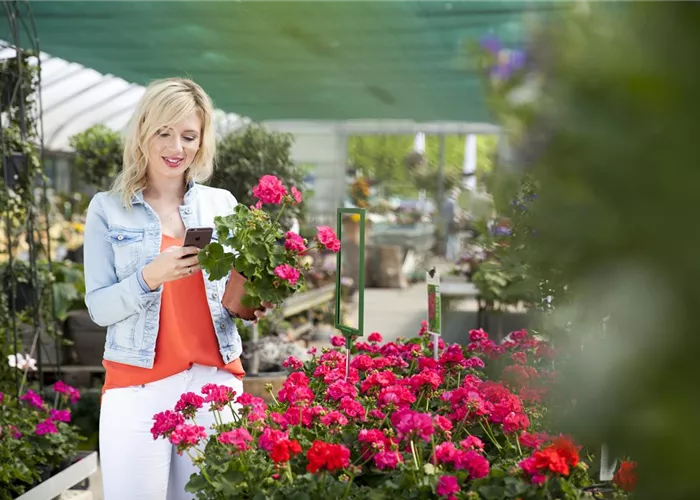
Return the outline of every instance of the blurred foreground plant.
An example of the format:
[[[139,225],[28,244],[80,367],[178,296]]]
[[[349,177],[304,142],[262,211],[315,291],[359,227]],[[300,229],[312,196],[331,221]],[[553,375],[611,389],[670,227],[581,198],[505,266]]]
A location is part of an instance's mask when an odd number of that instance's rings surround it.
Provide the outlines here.
[[[548,332],[564,331],[555,341],[571,355],[563,370],[562,398],[576,403],[576,411],[559,417],[580,440],[607,442],[614,451],[632,455],[638,465],[640,481],[637,492],[640,498],[674,500],[700,497],[700,485],[695,479],[695,459],[700,439],[693,431],[700,404],[695,381],[700,379],[698,320],[696,314],[700,300],[699,238],[693,230],[700,214],[697,194],[700,172],[696,165],[696,124],[700,103],[696,96],[700,77],[700,67],[690,62],[700,58],[700,8],[693,2],[586,3],[586,8],[548,25],[537,37],[512,79],[497,79],[492,87],[495,109],[500,114],[512,149],[500,159],[496,198],[501,210],[519,196],[524,181],[531,182],[537,194],[523,215],[532,231],[520,255],[534,278],[568,294],[557,298],[559,305],[547,325]]]

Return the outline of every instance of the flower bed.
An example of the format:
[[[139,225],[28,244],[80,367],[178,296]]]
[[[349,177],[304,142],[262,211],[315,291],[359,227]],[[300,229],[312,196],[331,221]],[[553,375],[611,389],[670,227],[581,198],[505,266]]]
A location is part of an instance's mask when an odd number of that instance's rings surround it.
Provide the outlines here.
[[[472,330],[468,347],[439,343],[439,360],[434,360],[425,322],[418,338],[383,344],[378,332],[354,346],[347,380],[343,338],[334,337],[332,347],[305,363],[290,358],[287,363],[291,373],[271,405],[247,394],[237,395],[226,387],[204,386],[201,395],[186,393],[176,407],[154,416],[153,438],[171,440],[181,453],[191,454],[201,471],[193,476],[187,488],[203,499],[264,498],[334,498],[371,499],[394,498],[499,499],[581,498],[592,483],[588,455],[567,436],[556,435],[545,427],[543,399],[553,380],[552,363],[554,349],[523,331],[513,332],[508,340],[497,346],[482,330]],[[196,411],[217,411],[227,405],[238,410],[237,422],[217,424],[211,436],[196,421]],[[616,481],[629,490],[634,484],[633,465],[627,462]],[[621,487],[614,486],[615,495],[625,496]]]
[[[75,456],[78,444],[83,438],[79,434],[77,427],[70,424],[71,412],[68,406],[75,404],[81,396],[77,390],[60,381],[53,385],[53,405],[46,404],[41,395],[29,389],[18,399],[8,394],[0,394],[0,465],[0,500],[8,500],[16,497],[65,468]]]

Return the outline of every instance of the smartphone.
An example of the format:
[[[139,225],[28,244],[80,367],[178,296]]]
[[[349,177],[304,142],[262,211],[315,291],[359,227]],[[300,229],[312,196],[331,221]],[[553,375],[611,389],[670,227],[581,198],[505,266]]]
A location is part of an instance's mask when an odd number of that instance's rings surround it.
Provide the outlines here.
[[[200,228],[191,228],[187,229],[184,240],[183,247],[195,247],[202,249],[211,242],[213,232],[213,228],[207,227],[202,227]]]

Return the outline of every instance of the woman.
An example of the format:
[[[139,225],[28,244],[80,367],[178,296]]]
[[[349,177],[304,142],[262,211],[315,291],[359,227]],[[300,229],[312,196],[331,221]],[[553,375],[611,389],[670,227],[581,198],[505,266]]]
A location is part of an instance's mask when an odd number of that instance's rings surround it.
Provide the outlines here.
[[[153,414],[172,408],[184,392],[200,393],[202,386],[209,383],[231,386],[239,395],[242,391],[241,341],[234,322],[221,304],[226,279],[212,282],[199,270],[196,247],[181,247],[187,227],[213,227],[216,216],[232,213],[236,200],[230,192],[197,184],[212,176],[215,147],[212,101],[198,85],[187,79],[165,79],[149,85],[136,110],[126,137],[122,171],[110,192],[96,194],[89,206],[85,229],[85,260],[86,302],[92,321],[108,328],[103,363],[106,370],[100,417],[100,454],[105,500],[178,500],[193,497],[184,491],[187,481],[196,468],[186,454],[180,457],[167,440],[154,440],[150,432]],[[195,422],[209,428],[213,422],[212,413],[203,410]]]

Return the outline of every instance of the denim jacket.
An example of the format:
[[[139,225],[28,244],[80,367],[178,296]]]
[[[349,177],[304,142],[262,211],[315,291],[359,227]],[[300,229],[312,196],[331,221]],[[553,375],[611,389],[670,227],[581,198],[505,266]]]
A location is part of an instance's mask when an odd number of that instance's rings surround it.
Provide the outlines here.
[[[155,358],[155,350],[159,327],[162,286],[151,292],[142,278],[142,269],[160,253],[162,233],[159,218],[140,193],[133,198],[133,207],[127,210],[117,194],[105,192],[94,196],[88,208],[84,238],[85,301],[91,318],[98,325],[108,327],[103,359],[151,369]],[[190,183],[180,210],[185,227],[214,227],[214,216],[231,214],[238,201],[226,190]],[[239,357],[242,351],[242,343],[234,321],[221,304],[227,278],[211,282],[206,274],[202,272],[209,306],[222,358],[225,364]]]

